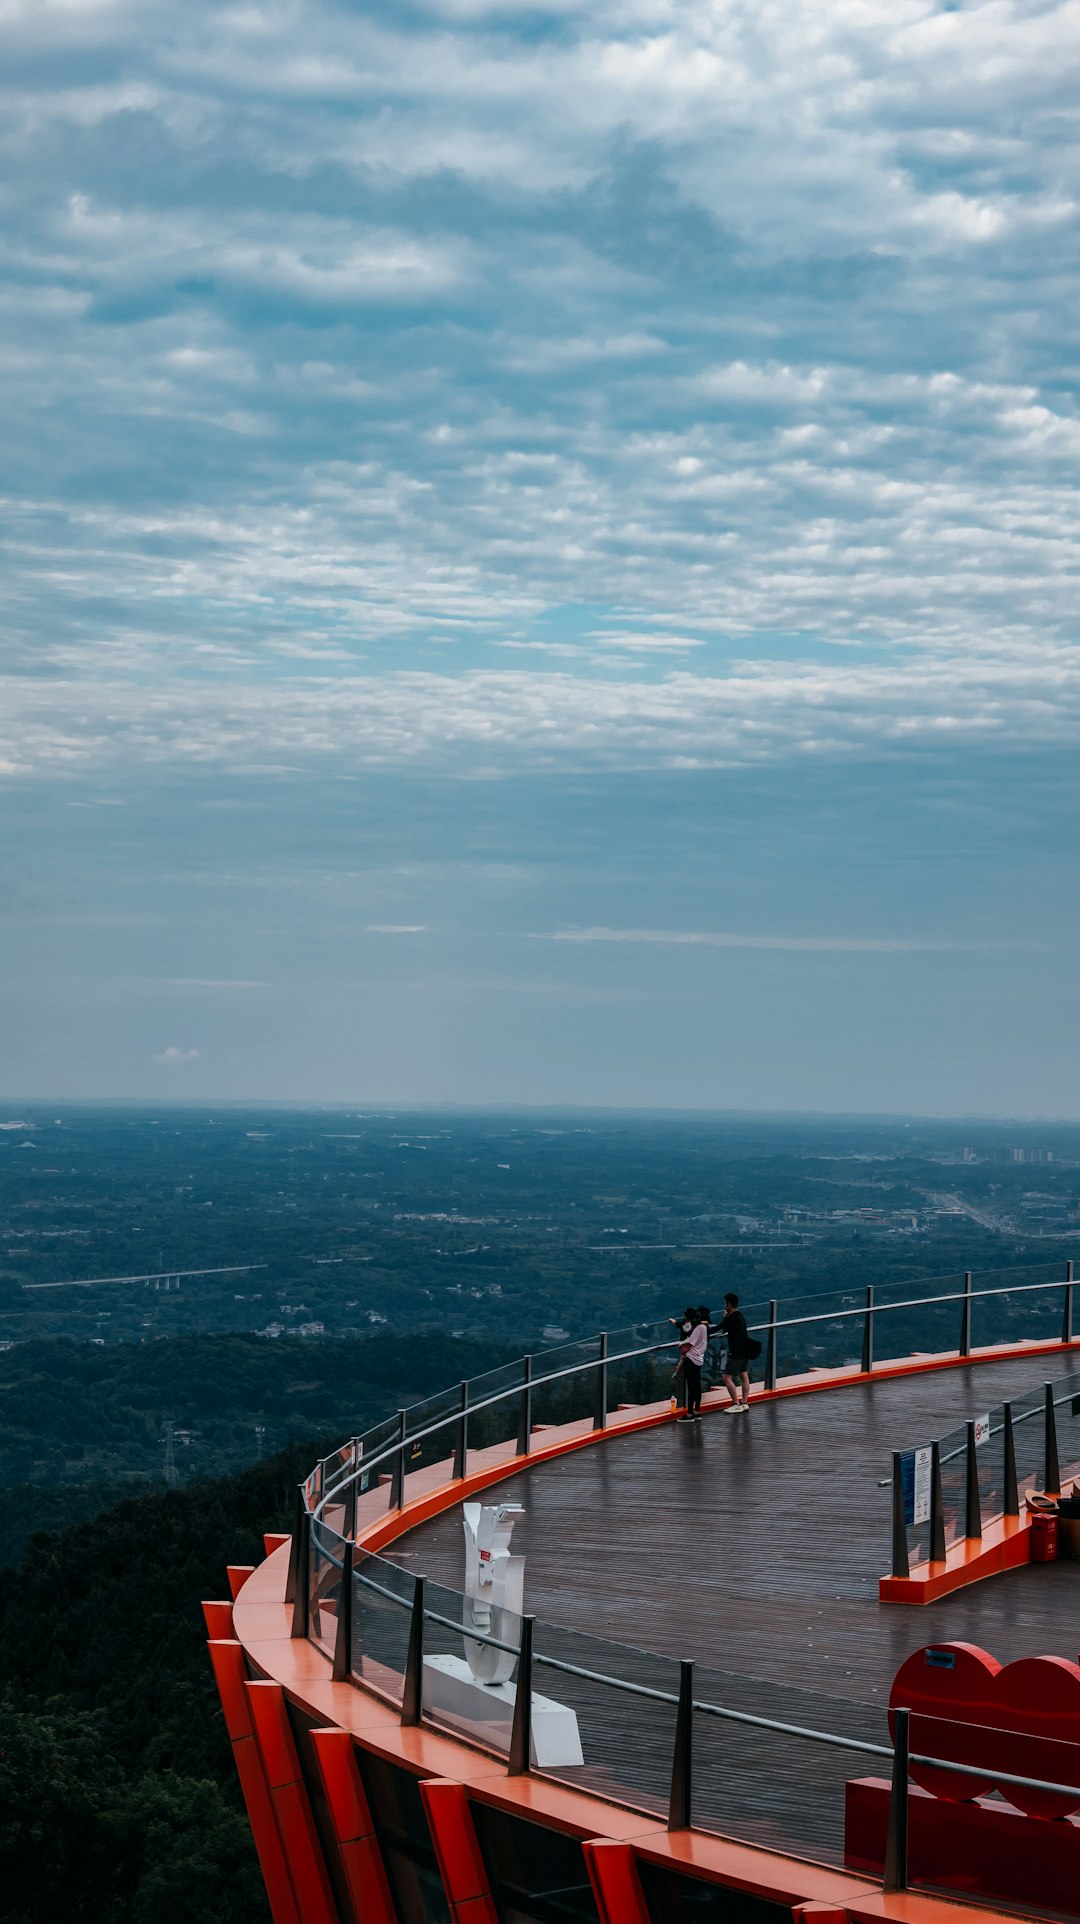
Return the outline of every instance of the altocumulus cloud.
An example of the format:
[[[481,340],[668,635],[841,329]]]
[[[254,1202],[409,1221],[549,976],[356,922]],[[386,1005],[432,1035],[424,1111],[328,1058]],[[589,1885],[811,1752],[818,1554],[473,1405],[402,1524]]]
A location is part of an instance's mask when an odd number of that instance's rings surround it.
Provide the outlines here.
[[[10,1],[0,17],[4,163],[23,188],[0,209],[0,393],[7,530],[0,774],[11,780],[110,765],[354,761],[378,766],[695,765],[884,751],[919,743],[1064,739],[1080,720],[1076,376],[1078,158],[1070,121],[1080,19],[1074,6],[886,0],[765,10],[730,0],[678,10],[661,0],[552,0],[523,14],[479,0],[431,0],[422,8],[129,6]]]

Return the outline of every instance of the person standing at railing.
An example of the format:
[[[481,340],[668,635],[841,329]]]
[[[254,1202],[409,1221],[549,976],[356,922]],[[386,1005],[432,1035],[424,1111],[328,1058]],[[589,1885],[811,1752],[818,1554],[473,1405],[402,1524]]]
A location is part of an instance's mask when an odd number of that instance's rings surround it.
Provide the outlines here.
[[[752,1343],[744,1316],[739,1308],[739,1297],[733,1293],[726,1293],[724,1299],[724,1314],[720,1326],[727,1343],[727,1361],[724,1378],[731,1400],[725,1407],[725,1413],[747,1413],[749,1404],[751,1347]],[[735,1385],[738,1377],[741,1396]]]
[[[686,1406],[686,1376],[684,1366],[684,1347],[699,1319],[699,1313],[693,1306],[687,1306],[680,1317],[673,1317],[668,1319],[671,1326],[677,1329],[680,1337],[680,1356],[674,1372],[675,1395],[684,1410]]]
[[[686,1408],[678,1421],[701,1422],[702,1369],[709,1336],[709,1316],[706,1308],[695,1312],[697,1318],[688,1337],[679,1344],[686,1387]]]

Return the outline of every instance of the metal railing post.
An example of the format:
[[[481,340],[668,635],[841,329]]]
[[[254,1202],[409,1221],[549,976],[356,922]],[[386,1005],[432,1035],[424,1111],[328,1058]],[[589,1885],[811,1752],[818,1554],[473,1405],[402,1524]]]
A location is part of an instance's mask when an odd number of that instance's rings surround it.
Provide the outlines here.
[[[358,1478],[354,1475],[346,1487],[343,1535],[350,1540],[355,1538],[357,1517]],[[360,1439],[354,1437],[350,1443],[350,1454],[351,1468],[354,1473],[357,1469],[361,1458]]]
[[[469,1384],[464,1380],[459,1387],[460,1413],[456,1427],[452,1475],[455,1480],[461,1480],[466,1474],[468,1446],[468,1402]]]
[[[1019,1500],[1013,1419],[1011,1401],[1003,1404],[1003,1516],[1019,1516]]]
[[[937,1440],[931,1444],[931,1493],[929,1558],[931,1562],[944,1562],[947,1557],[941,1476],[940,1445]]]
[[[410,1621],[409,1640],[404,1678],[400,1720],[401,1725],[410,1727],[419,1725],[422,1717],[423,1676],[424,1610],[425,1578],[417,1574],[414,1583],[414,1590]]]
[[[965,1513],[965,1538],[970,1539],[982,1539],[981,1505],[978,1476],[977,1454],[974,1420],[966,1423],[966,1490]]]
[[[289,1564],[285,1590],[285,1601],[290,1604],[295,1602],[303,1525],[303,1518],[306,1511],[305,1491],[303,1483],[297,1486]]]
[[[1073,1259],[1068,1259],[1066,1265],[1066,1278],[1064,1294],[1062,1330],[1061,1342],[1065,1344],[1071,1344],[1073,1340],[1073,1306],[1074,1268]]]
[[[970,1356],[971,1346],[972,1272],[964,1271],[964,1289],[962,1305],[959,1355],[965,1358]]]
[[[341,1584],[339,1596],[334,1650],[332,1668],[333,1681],[347,1681],[352,1676],[353,1602],[353,1581],[354,1547],[351,1542],[346,1542],[344,1550]]]
[[[533,1616],[523,1616],[521,1620],[521,1635],[512,1726],[508,1762],[508,1775],[527,1775],[531,1767],[532,1679]]]
[[[866,1289],[866,1308],[864,1317],[861,1365],[861,1373],[870,1373],[873,1369],[874,1349],[873,1340],[874,1302],[874,1285],[868,1285]]]
[[[292,1638],[304,1638],[308,1635],[309,1623],[309,1595],[310,1573],[311,1517],[305,1503],[301,1518],[291,1630]]]
[[[1056,1417],[1052,1382],[1045,1385],[1045,1440],[1044,1463],[1044,1491],[1048,1494],[1060,1495],[1061,1483],[1056,1431]]]
[[[517,1440],[517,1455],[522,1456],[529,1455],[531,1446],[532,1410],[532,1355],[526,1355],[523,1359],[523,1374]]]
[[[607,1381],[608,1365],[607,1361],[608,1343],[607,1331],[599,1334],[599,1361],[597,1369],[594,1398],[593,1425],[594,1432],[605,1430],[607,1421]]]
[[[404,1482],[405,1478],[404,1457],[406,1437],[406,1410],[400,1409],[398,1413],[398,1431],[397,1448],[393,1463],[390,1488],[389,1508],[400,1510],[404,1507]]]
[[[690,1829],[692,1823],[693,1709],[693,1664],[689,1661],[681,1661],[679,1693],[669,1801],[668,1829],[673,1831]]]
[[[765,1386],[767,1390],[775,1390],[777,1378],[777,1314],[778,1304],[776,1300],[770,1300],[769,1311],[769,1324],[767,1340],[765,1377]]]
[[[883,1872],[883,1889],[887,1892],[901,1892],[908,1888],[909,1752],[909,1710],[901,1708],[894,1712],[894,1748],[886,1845]]]
[[[907,1578],[910,1574],[901,1461],[902,1453],[894,1450],[892,1476],[892,1546],[891,1573],[893,1577]]]

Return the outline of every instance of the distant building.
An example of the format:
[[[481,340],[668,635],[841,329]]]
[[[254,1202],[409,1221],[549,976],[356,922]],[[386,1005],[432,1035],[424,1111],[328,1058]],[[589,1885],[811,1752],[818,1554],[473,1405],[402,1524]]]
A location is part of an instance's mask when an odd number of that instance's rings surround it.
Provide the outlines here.
[[[547,1341],[556,1342],[566,1340],[569,1336],[569,1331],[559,1325],[549,1325],[543,1327],[541,1334]]]

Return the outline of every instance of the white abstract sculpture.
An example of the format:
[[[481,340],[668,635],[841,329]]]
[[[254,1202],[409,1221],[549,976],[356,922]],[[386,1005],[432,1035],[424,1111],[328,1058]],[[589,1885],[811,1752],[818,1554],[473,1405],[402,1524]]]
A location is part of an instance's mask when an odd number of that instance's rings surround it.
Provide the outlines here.
[[[498,1749],[509,1750],[518,1689],[514,1677],[521,1637],[525,1557],[510,1555],[509,1545],[515,1518],[524,1513],[522,1505],[509,1503],[487,1506],[475,1502],[462,1505],[466,1555],[463,1619],[465,1656],[425,1655],[423,1670],[423,1704],[429,1715]],[[576,1714],[571,1707],[543,1696],[534,1688],[530,1694],[530,1757],[533,1768],[582,1765],[583,1759]],[[469,1629],[510,1646],[506,1651],[468,1635]]]
[[[475,1630],[517,1647],[523,1600],[524,1556],[511,1556],[509,1546],[515,1518],[524,1513],[521,1504],[484,1505],[466,1502],[462,1507],[465,1542],[465,1578],[466,1620]],[[489,1644],[465,1638],[465,1652],[473,1678],[486,1685],[509,1682],[516,1664],[515,1650],[503,1651]]]

